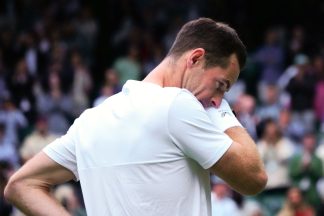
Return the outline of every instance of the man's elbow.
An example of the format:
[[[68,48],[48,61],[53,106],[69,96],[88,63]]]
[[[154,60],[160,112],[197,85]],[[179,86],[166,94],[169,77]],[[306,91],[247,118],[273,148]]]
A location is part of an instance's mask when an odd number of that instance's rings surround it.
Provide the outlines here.
[[[4,196],[7,201],[13,204],[15,201],[19,196],[18,193],[19,195],[20,186],[18,185],[20,185],[19,181],[15,180],[11,178],[10,178],[4,190]]]
[[[262,192],[265,187],[267,183],[268,177],[266,173],[267,172],[261,171],[263,172],[258,173],[253,180],[252,179],[250,185],[249,183],[249,187],[244,193],[244,195],[255,195],[261,192]]]

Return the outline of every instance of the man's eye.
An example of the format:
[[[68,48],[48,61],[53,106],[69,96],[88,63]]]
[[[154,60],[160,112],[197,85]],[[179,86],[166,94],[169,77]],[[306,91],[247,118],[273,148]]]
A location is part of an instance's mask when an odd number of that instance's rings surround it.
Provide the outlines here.
[[[226,84],[220,81],[216,81],[216,86],[215,86],[217,91],[222,91],[223,92],[227,91],[227,87]]]

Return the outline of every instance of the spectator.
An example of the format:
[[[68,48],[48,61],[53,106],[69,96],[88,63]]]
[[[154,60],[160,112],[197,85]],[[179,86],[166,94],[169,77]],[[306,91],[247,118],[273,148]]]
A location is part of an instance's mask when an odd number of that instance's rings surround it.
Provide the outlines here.
[[[304,135],[302,139],[303,151],[299,154],[295,155],[291,160],[289,166],[289,174],[293,184],[298,187],[304,192],[306,201],[314,207],[318,208],[320,204],[320,199],[316,189],[316,185],[318,181],[323,175],[323,170],[322,163],[321,159],[316,156],[314,152],[316,145],[316,139],[315,134],[309,133]]]
[[[20,59],[17,63],[13,74],[10,78],[9,83],[9,87],[11,94],[12,99],[15,104],[17,108],[21,110],[30,122],[34,120],[35,116],[34,103],[35,105],[35,98],[33,92],[34,80],[32,76],[30,74],[28,70],[26,62],[24,59]]]
[[[27,70],[32,77],[36,77],[38,72],[38,67],[37,69],[38,63],[38,56],[36,44],[36,40],[35,36],[33,32],[28,32],[23,35],[23,42],[22,46],[24,54],[24,59],[26,63]]]
[[[22,160],[23,164],[24,163],[35,155],[42,150],[43,147],[55,140],[58,136],[48,131],[48,123],[46,118],[39,116],[36,122],[36,127],[34,131],[24,139],[23,143],[20,149],[20,156]]]
[[[3,104],[3,109],[0,109],[0,122],[4,123],[6,128],[5,135],[9,140],[10,142],[16,144],[14,145],[19,146],[21,137],[20,136],[20,132],[28,126],[28,122],[26,118],[22,112],[18,109],[16,107],[12,100],[10,98],[6,98]]]
[[[259,202],[257,201],[250,200],[246,200],[243,205],[241,213],[242,216],[262,216],[267,214],[264,214],[261,206]]]
[[[257,136],[256,127],[258,119],[256,115],[255,114],[255,110],[256,106],[255,99],[251,96],[247,94],[244,94],[239,96],[234,106],[234,109],[238,119],[241,123],[247,130],[253,139],[257,140]]]
[[[94,60],[93,53],[94,53],[94,49],[96,45],[98,30],[98,25],[96,20],[90,7],[89,6],[85,6],[81,11],[76,23],[76,27],[77,31],[81,38],[83,38],[83,42],[84,42],[81,47],[82,49],[82,54],[85,55],[85,63],[88,65],[92,65]]]
[[[286,201],[277,215],[278,216],[315,216],[315,210],[308,204],[304,201],[303,195],[301,191],[297,187],[293,187],[288,190],[286,197]]]
[[[294,61],[293,64],[288,67],[279,78],[277,83],[279,87],[281,90],[285,90],[291,79],[295,77],[298,73],[299,70],[304,70],[308,68],[309,66],[310,61],[308,56],[304,54],[299,54],[294,57]]]
[[[37,96],[37,108],[40,115],[47,116],[48,120],[49,130],[51,133],[60,134],[64,134],[67,130],[71,123],[70,120],[72,115],[73,109],[73,105],[71,97],[63,92],[61,88],[61,81],[58,73],[54,72],[51,72],[48,78],[49,90],[44,92],[40,92]]]
[[[315,71],[317,80],[315,86],[314,107],[317,120],[320,125],[320,130],[323,130],[322,132],[324,132],[324,106],[323,100],[324,96],[324,57],[319,55],[317,56],[315,56],[313,62],[313,67]]]
[[[283,136],[287,137],[292,140],[292,141],[297,142],[302,138],[302,136],[305,132],[305,128],[297,122],[292,121],[291,113],[290,109],[281,109],[280,112],[278,122],[279,127],[281,132],[282,132]]]
[[[266,190],[263,191],[258,198],[263,207],[265,212],[269,213],[269,215],[274,215],[280,208],[282,202],[284,198],[284,193],[286,189],[290,186],[290,181],[288,173],[288,163],[295,150],[294,145],[287,137],[283,136],[277,123],[272,119],[265,119],[259,123],[258,127],[259,139],[257,142],[257,146],[259,150],[260,154],[265,166],[266,172],[268,176],[268,181],[266,186]]]
[[[304,53],[309,50],[308,49],[309,47],[308,48],[309,43],[307,43],[306,34],[305,27],[301,25],[294,25],[290,32],[291,35],[289,39],[288,37],[288,51],[286,55],[287,55],[287,62],[290,63],[295,57],[296,56],[301,53]]]
[[[19,166],[19,158],[18,158],[15,145],[5,136],[5,124],[1,123],[0,124],[0,161],[5,162],[11,167],[18,168]]]
[[[44,17],[43,19],[38,20],[36,24],[35,25],[35,31],[37,39],[37,75],[36,80],[45,75],[47,67],[48,67],[50,60],[50,54],[52,43],[51,45],[49,34],[50,36],[50,33],[47,28],[49,28],[45,25],[48,25],[48,17]]]
[[[102,85],[99,96],[95,98],[93,105],[93,107],[97,106],[102,103],[109,97],[113,95],[114,95],[113,90],[113,88],[111,86],[105,85],[103,87]]]
[[[306,131],[314,131],[315,116],[313,110],[312,112],[314,100],[315,86],[315,74],[309,70],[309,68],[302,67],[298,67],[298,71],[296,75],[290,80],[285,90],[289,93],[291,100],[291,109],[293,113],[292,120],[293,121],[299,122],[299,124],[304,125]]]
[[[109,68],[105,70],[104,77],[104,84],[102,85],[111,86],[113,89],[114,94],[120,92],[122,87],[119,84],[119,77],[117,73],[114,69],[110,68]]]
[[[279,114],[282,108],[279,102],[279,94],[277,86],[272,84],[265,84],[264,87],[264,97],[260,100],[262,101],[260,105],[258,107],[256,113],[257,111],[257,116],[262,120],[269,118],[271,118],[277,121],[279,116]]]
[[[92,89],[92,79],[90,75],[90,73],[85,64],[79,52],[75,51],[74,51],[71,56],[71,64],[73,72],[72,96],[73,98],[74,103],[73,116],[75,117],[80,115],[85,109],[89,107],[89,96]]]
[[[95,99],[93,105],[94,106],[96,106],[103,102],[106,99],[114,94],[118,93],[121,89],[120,85],[119,84],[119,79],[117,73],[114,69],[110,68],[109,68],[105,70],[104,75],[104,81],[102,84],[99,94]]]
[[[220,180],[213,185],[211,196],[212,214],[212,216],[229,216],[227,215],[235,216],[239,216],[239,209],[237,205],[234,201],[230,196],[230,190],[226,183]]]
[[[129,48],[126,56],[118,58],[114,63],[113,69],[114,68],[118,74],[119,78],[119,85],[122,86],[128,80],[139,80],[141,76],[141,69],[140,64],[138,60],[139,55],[139,51],[137,47],[135,45],[131,45]]]
[[[265,119],[259,127],[263,126],[260,139],[257,143],[260,154],[262,159],[263,159],[268,177],[267,189],[280,188],[284,188],[289,186],[290,182],[288,174],[288,162],[291,157],[294,153],[295,149],[293,143],[286,137],[282,136],[281,132],[277,123],[272,119]]]
[[[269,28],[266,32],[265,37],[265,41],[253,56],[254,61],[259,64],[261,71],[261,76],[260,78],[261,84],[268,83],[275,83],[279,77],[282,72],[283,67],[285,59],[284,54],[284,50],[281,44],[280,32],[280,28]]]

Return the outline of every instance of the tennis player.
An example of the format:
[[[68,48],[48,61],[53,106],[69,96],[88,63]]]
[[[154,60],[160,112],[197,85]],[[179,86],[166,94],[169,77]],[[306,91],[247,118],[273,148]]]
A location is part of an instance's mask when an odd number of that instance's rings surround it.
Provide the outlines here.
[[[267,177],[254,142],[233,114],[229,105],[223,98],[224,93],[235,83],[246,59],[246,49],[234,29],[222,23],[216,22],[208,18],[200,18],[186,23],[181,29],[167,55],[159,65],[142,81],[127,81],[121,92],[107,99],[101,105],[85,111],[75,121],[66,134],[49,145],[40,153],[30,160],[11,177],[5,191],[5,197],[27,215],[68,215],[65,209],[51,196],[50,189],[55,185],[71,180],[80,181],[88,216],[211,216],[210,185],[209,174],[213,172],[240,193],[250,195],[260,192],[265,186]]]

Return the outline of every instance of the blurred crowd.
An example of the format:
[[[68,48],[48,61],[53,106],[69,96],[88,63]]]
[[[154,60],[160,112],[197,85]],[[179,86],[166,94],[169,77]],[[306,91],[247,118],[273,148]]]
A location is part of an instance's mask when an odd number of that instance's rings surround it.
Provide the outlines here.
[[[123,84],[129,79],[141,80],[163,59],[173,40],[178,29],[185,21],[206,15],[201,6],[208,7],[208,1],[202,1],[199,6],[195,0],[170,1],[160,0],[154,2],[143,0],[133,0],[109,1],[107,11],[113,15],[102,16],[110,19],[103,22],[95,12],[94,6],[82,0],[32,1],[28,0],[14,1],[0,1],[0,215],[19,215],[18,211],[3,200],[3,189],[10,175],[49,143],[66,132],[69,127],[82,111],[98,105],[108,97],[120,91]],[[296,24],[288,27],[283,25],[269,26],[263,33],[263,41],[250,50],[248,45],[248,61],[237,82],[225,96],[235,111],[238,119],[249,132],[256,142],[267,171],[269,179],[265,192],[253,197],[243,197],[233,191],[223,182],[215,176],[211,177],[213,215],[252,215],[257,216],[278,215],[282,216],[297,215],[305,216],[324,215],[324,53],[324,40],[314,40],[319,37],[310,35],[305,26]],[[58,186],[53,192],[59,201],[74,215],[85,215],[79,183],[71,182],[65,185]]]

